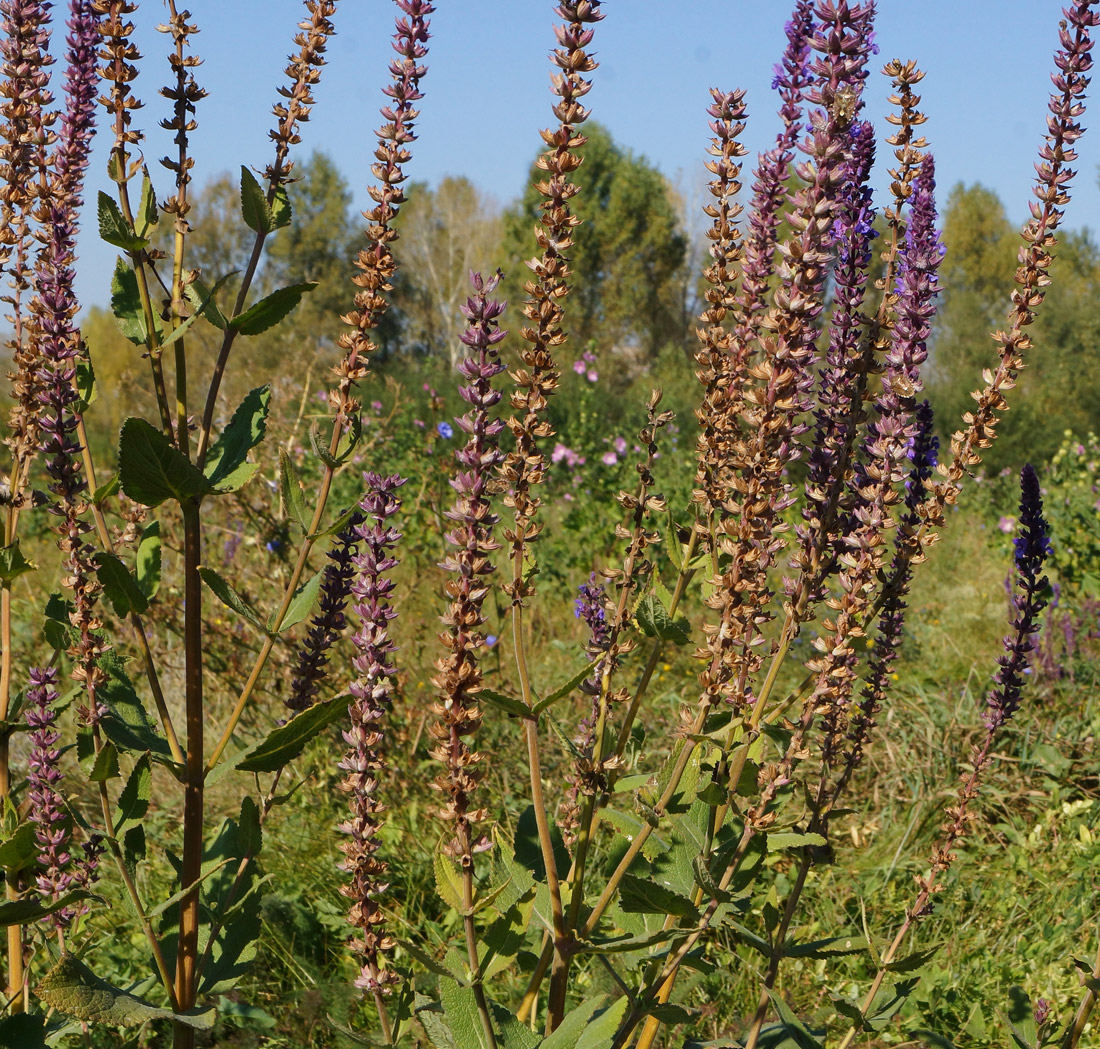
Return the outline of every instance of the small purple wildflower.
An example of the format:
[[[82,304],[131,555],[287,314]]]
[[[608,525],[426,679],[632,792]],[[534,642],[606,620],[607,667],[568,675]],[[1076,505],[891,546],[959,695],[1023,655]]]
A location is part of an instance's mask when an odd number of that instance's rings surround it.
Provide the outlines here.
[[[579,359],[574,362],[573,367],[574,372],[579,375],[584,375],[587,370],[586,363],[581,359]]]
[[[604,465],[611,466],[617,465],[618,461],[618,457],[614,451],[608,451],[600,458]]]
[[[440,437],[449,440],[455,435],[452,427],[449,423],[442,421],[437,424],[436,430]]]
[[[597,371],[593,369],[587,371],[586,375],[587,381],[591,383],[595,383],[599,380],[599,375]]]

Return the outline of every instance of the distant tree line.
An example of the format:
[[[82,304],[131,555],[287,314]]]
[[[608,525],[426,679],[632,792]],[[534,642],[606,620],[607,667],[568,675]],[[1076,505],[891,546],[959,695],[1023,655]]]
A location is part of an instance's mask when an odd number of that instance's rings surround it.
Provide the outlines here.
[[[575,289],[569,311],[572,354],[592,349],[608,364],[618,356],[637,372],[670,346],[688,358],[693,349],[700,245],[690,244],[681,196],[652,164],[615,143],[604,127],[588,126],[577,211],[581,219],[570,254]],[[400,268],[390,313],[380,334],[383,359],[419,358],[454,363],[463,355],[459,338],[470,270],[505,269],[504,296],[517,305],[524,301],[543,175],[533,164],[525,190],[503,210],[464,177],[446,177],[434,186],[410,182],[398,224]],[[1089,231],[1064,233],[1059,244],[1049,304],[1033,330],[1037,351],[1020,381],[1024,391],[1002,422],[1002,435],[987,463],[993,470],[1051,456],[1066,428],[1082,434],[1100,427],[1100,250]],[[297,181],[289,188],[295,221],[270,241],[262,265],[259,292],[298,281],[317,281],[318,287],[299,307],[289,335],[250,341],[253,374],[281,374],[293,382],[332,355],[350,297],[345,277],[361,241],[361,217],[353,211],[349,182],[326,154],[316,152],[296,166]],[[943,301],[934,337],[929,388],[944,435],[958,426],[990,355],[989,333],[1002,324],[1020,240],[998,197],[984,186],[958,186],[951,192],[943,210],[943,239],[948,251],[941,272]],[[227,174],[208,184],[197,197],[187,265],[200,270],[207,284],[246,267],[253,237],[239,218],[239,178]],[[83,321],[101,384],[114,392],[114,424],[136,407],[146,383],[132,381],[145,364],[116,328],[108,310],[92,306]],[[215,352],[216,332],[197,326],[190,344],[198,354]],[[236,290],[231,276],[220,294],[231,298]],[[518,308],[509,312],[513,329],[522,323]]]

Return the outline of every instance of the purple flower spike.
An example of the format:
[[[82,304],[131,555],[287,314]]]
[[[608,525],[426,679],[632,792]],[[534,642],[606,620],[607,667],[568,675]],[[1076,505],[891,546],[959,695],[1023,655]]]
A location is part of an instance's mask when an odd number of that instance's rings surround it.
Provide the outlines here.
[[[1016,589],[1013,604],[1016,613],[1013,623],[1013,632],[1002,641],[1006,652],[998,660],[999,668],[994,679],[995,684],[988,697],[984,720],[991,734],[1009,720],[1019,708],[1024,677],[1030,668],[1028,664],[1034,647],[1033,636],[1040,630],[1039,615],[1046,606],[1047,577],[1041,574],[1043,565],[1050,552],[1049,526],[1044,517],[1039,481],[1034,468],[1028,463],[1021,472],[1020,535],[1015,539]]]
[[[359,505],[363,520],[356,528],[359,547],[353,558],[355,577],[352,590],[360,626],[353,636],[356,653],[353,663],[357,676],[351,686],[350,727],[342,734],[349,748],[339,767],[346,774],[341,787],[349,794],[352,818],[339,828],[350,837],[341,847],[347,857],[342,867],[350,874],[350,883],[340,889],[352,902],[348,920],[359,932],[351,943],[362,959],[361,971],[355,985],[372,994],[385,995],[398,979],[396,972],[384,966],[383,957],[396,943],[386,932],[378,897],[386,890],[387,863],[375,855],[381,844],[378,836],[384,807],[377,796],[379,772],[384,766],[382,721],[391,706],[392,678],[396,672],[391,656],[395,647],[388,634],[388,624],[397,614],[388,599],[395,585],[389,574],[398,562],[391,552],[401,535],[388,522],[400,505],[394,493],[405,482],[401,477],[365,474],[368,491]]]
[[[56,900],[73,887],[72,858],[67,849],[69,836],[63,798],[58,787],[63,775],[59,766],[60,751],[56,747],[61,735],[54,726],[58,715],[53,706],[58,697],[56,668],[31,668],[25,719],[31,730],[29,736],[33,748],[28,763],[28,797],[31,821],[37,826],[35,835],[38,847],[38,861],[43,870],[36,878],[37,890],[46,901]],[[66,928],[75,915],[66,907],[48,918],[53,928]]]

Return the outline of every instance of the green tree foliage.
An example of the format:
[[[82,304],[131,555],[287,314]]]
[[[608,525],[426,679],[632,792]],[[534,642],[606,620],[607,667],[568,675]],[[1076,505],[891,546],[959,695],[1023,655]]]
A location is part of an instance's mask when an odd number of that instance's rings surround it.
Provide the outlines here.
[[[458,338],[467,323],[460,310],[470,293],[469,271],[492,272],[500,262],[501,224],[499,212],[473,184],[465,177],[445,177],[434,190],[425,183],[414,183],[406,190],[407,200],[395,224],[400,234],[399,247],[395,249],[400,265],[394,298],[401,325],[400,348],[440,356],[453,366],[469,353]]]
[[[347,181],[327,154],[315,151],[304,161],[296,163],[294,171],[298,179],[287,190],[294,217],[289,227],[278,232],[269,242],[263,273],[264,291],[300,282],[315,281],[319,285],[298,308],[296,328],[325,342],[335,339],[341,329],[340,317],[350,310],[355,289],[347,276],[354,272],[353,261],[361,245],[360,223],[353,221],[351,191]]]
[[[575,179],[581,190],[574,203],[582,224],[574,232],[574,247],[569,253],[573,271],[568,323],[577,350],[593,340],[601,351],[636,347],[651,359],[664,344],[683,338],[683,302],[682,273],[687,244],[678,219],[673,195],[664,176],[643,158],[616,144],[606,129],[595,123],[585,125],[586,144],[579,150],[584,159]],[[524,263],[535,254],[534,231],[542,198],[535,187],[546,175],[535,165],[521,200],[506,211],[504,218],[507,298],[516,303],[526,298],[522,288],[529,275]]]
[[[1052,272],[1052,284],[1032,332],[1035,350],[1000,425],[1001,436],[985,461],[991,471],[1053,456],[1064,429],[1086,432],[1100,423],[1100,320],[1094,307],[1100,292],[1100,250],[1087,232],[1067,232],[1060,236]],[[941,271],[943,297],[935,334],[930,388],[942,433],[949,434],[960,427],[962,416],[974,404],[969,392],[980,387],[982,370],[992,365],[994,350],[988,333],[1002,327],[1008,310],[1020,240],[997,195],[985,187],[956,185],[949,198],[944,217],[944,241],[947,251]]]

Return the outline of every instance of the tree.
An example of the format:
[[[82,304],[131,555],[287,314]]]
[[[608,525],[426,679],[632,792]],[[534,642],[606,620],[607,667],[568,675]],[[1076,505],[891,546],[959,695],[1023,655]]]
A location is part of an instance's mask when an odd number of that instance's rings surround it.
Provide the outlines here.
[[[469,272],[473,270],[488,274],[500,263],[501,223],[498,210],[466,177],[445,177],[434,190],[423,183],[413,183],[407,190],[407,201],[394,224],[401,237],[395,250],[400,266],[394,299],[402,327],[401,342],[404,349],[414,349],[447,358],[453,367],[469,353],[459,339],[466,322],[460,308],[470,293]]]
[[[646,161],[616,144],[606,129],[595,123],[585,125],[586,144],[578,151],[584,159],[574,179],[581,191],[572,201],[582,224],[574,231],[574,246],[568,254],[574,274],[566,321],[577,351],[591,340],[602,350],[640,348],[651,360],[665,343],[683,338],[683,290],[680,278],[688,243],[680,227],[673,195],[664,176]],[[505,212],[506,287],[510,301],[522,301],[526,296],[522,289],[529,276],[524,262],[534,254],[534,231],[542,198],[536,187],[545,174],[534,165],[522,199]]]
[[[984,463],[991,472],[1050,457],[1056,450],[1066,428],[1084,433],[1100,424],[1100,320],[1094,307],[1100,292],[1100,250],[1086,231],[1060,234],[1046,299],[1030,332],[1035,347],[1010,399],[1010,410],[1000,418],[998,439]],[[929,387],[942,434],[948,435],[962,426],[962,415],[974,405],[970,392],[981,386],[981,371],[994,363],[994,349],[989,333],[1003,326],[1008,311],[1020,239],[995,193],[983,187],[956,185],[945,210],[943,239],[947,250],[941,270],[942,300],[934,334]]]

